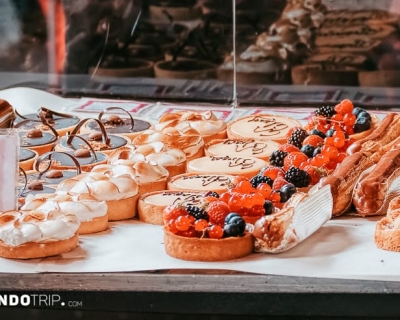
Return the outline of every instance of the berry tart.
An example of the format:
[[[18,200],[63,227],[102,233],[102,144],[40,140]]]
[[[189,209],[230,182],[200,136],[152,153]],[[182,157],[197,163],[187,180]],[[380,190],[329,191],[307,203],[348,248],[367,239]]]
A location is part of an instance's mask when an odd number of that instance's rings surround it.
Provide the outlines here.
[[[158,131],[168,127],[173,127],[179,130],[184,129],[188,127],[192,128],[199,132],[203,139],[205,143],[206,143],[214,139],[222,139],[226,138],[226,129],[227,125],[223,120],[219,120],[212,111],[199,112],[191,111],[178,111],[180,112],[169,113],[162,115],[155,127]]]
[[[251,139],[265,141],[275,141],[279,143],[285,143],[285,138],[289,130],[294,127],[299,127],[302,125],[296,120],[288,117],[264,114],[258,114],[239,118],[229,123],[227,129],[227,134],[229,139]]]
[[[170,190],[163,190],[161,191],[156,191],[144,194],[139,198],[138,205],[138,216],[141,221],[152,224],[160,225],[164,225],[163,216],[163,211],[167,206],[172,205],[195,206],[200,206],[203,201],[205,192],[188,191]]]
[[[168,179],[168,190],[184,190],[201,191],[205,192],[210,191],[214,191],[220,193],[224,192],[229,189],[232,183],[231,182],[234,177],[233,175],[219,174],[207,174],[187,173],[183,173],[185,174],[178,175]]]
[[[172,257],[184,260],[197,261],[223,261],[237,259],[241,258],[249,254],[253,251],[253,238],[250,234],[246,232],[246,223],[240,215],[231,211],[228,205],[224,201],[217,200],[210,202],[206,202],[202,208],[191,206],[171,205],[166,207],[163,212],[164,224],[164,245],[166,253]]]
[[[60,254],[71,251],[79,245],[78,240],[78,230],[80,223],[78,219],[74,214],[68,213],[56,209],[46,213],[35,210],[21,211],[13,210],[0,213],[0,257],[14,259],[28,259],[41,258]]]
[[[177,148],[169,148],[162,142],[154,142],[143,145],[129,146],[120,148],[110,155],[107,163],[115,165],[122,164],[132,166],[139,161],[153,161],[164,167],[168,170],[170,177],[186,172],[186,156],[184,152]]]
[[[258,158],[252,157],[242,157],[220,156],[211,156],[207,157],[203,157],[189,161],[187,165],[187,173],[210,174],[243,175],[249,177],[251,177],[258,173],[259,170],[267,164],[264,160]]]
[[[73,178],[63,180],[57,187],[57,193],[66,193],[73,196],[77,195],[88,194],[95,197],[100,201],[105,201],[108,207],[107,213],[109,221],[123,220],[131,218],[136,215],[136,208],[139,195],[139,187],[133,178],[135,174],[134,170],[127,166],[113,166],[101,165],[92,169],[94,170],[89,173],[83,173]]]
[[[271,141],[259,141],[251,139],[217,139],[213,140],[205,145],[205,156],[222,156],[227,155],[239,157],[248,157],[246,156],[256,157],[266,161],[268,161],[270,156],[272,152],[278,149],[279,145],[277,142]]]
[[[107,205],[105,201],[101,201],[89,194],[74,195],[64,194],[56,194],[44,195],[28,196],[24,204],[21,208],[21,210],[35,210],[47,213],[52,211],[58,209],[68,214],[75,214],[80,221],[80,225],[78,231],[79,234],[89,234],[103,231],[108,228],[108,224]]]

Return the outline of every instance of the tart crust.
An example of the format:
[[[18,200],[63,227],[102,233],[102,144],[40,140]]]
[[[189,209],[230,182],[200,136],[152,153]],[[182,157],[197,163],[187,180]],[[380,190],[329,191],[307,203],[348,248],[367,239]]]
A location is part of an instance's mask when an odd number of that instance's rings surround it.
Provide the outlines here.
[[[106,201],[108,208],[108,221],[116,221],[129,219],[135,217],[137,212],[137,202],[140,194],[135,195],[135,196],[123,199],[117,200],[110,200]]]
[[[4,258],[15,259],[31,259],[47,257],[52,256],[71,251],[79,245],[78,236],[76,233],[75,235],[69,238],[69,239],[53,241],[41,242],[30,242],[26,243],[16,246],[10,246],[6,244],[0,240],[0,256]]]
[[[182,260],[211,262],[214,261],[223,261],[237,259],[241,258],[249,254],[253,251],[254,240],[252,235],[247,233],[241,237],[232,237],[221,239],[214,239],[206,238],[202,239],[185,237],[177,235],[165,230],[164,233],[164,245],[166,253],[171,256]]]
[[[100,232],[106,230],[108,227],[108,214],[106,214],[106,215],[98,217],[96,217],[89,221],[82,221],[78,230],[78,234],[90,234]]]

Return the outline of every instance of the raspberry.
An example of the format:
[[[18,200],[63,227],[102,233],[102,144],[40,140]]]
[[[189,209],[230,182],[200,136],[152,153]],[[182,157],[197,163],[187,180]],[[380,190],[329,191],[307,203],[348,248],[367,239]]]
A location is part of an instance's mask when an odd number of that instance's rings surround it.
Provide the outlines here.
[[[308,135],[307,131],[301,128],[297,128],[299,129],[294,130],[291,135],[287,141],[288,143],[293,145],[297,147],[297,148],[301,148],[303,141]]]
[[[287,143],[288,144],[282,144],[278,149],[282,151],[290,153],[293,152],[297,152],[301,151],[295,146],[291,144]]]
[[[274,166],[281,167],[283,167],[284,163],[284,159],[288,154],[289,153],[281,150],[275,150],[271,155],[269,159],[270,164]]]
[[[272,186],[273,181],[270,177],[259,175],[255,176],[250,180],[250,184],[251,183],[253,188],[257,188],[258,185],[262,183],[266,183]]]
[[[288,184],[288,181],[283,178],[279,177],[280,178],[275,179],[273,184],[272,187],[273,190],[280,190],[284,185]]]
[[[274,180],[278,177],[284,177],[284,172],[282,168],[278,167],[270,166],[262,172],[262,175],[270,178],[273,180]]]
[[[190,206],[186,206],[186,208],[187,212],[197,220],[203,219],[204,220],[209,221],[209,217],[208,215],[203,208],[189,205]]]
[[[299,188],[306,187],[310,184],[311,178],[309,174],[305,171],[298,168],[292,166],[286,173],[285,175],[285,179],[296,187]]]
[[[299,167],[301,164],[302,163],[307,161],[308,157],[307,155],[302,152],[293,152],[295,153],[291,153],[285,157],[284,162],[284,169],[287,169],[291,166]]]
[[[315,115],[318,116],[322,116],[326,118],[330,118],[331,117],[335,114],[336,114],[335,108],[331,106],[322,106],[315,111]]]
[[[221,201],[214,201],[207,206],[207,213],[209,217],[209,221],[220,226],[223,226],[226,217],[230,212],[230,208],[225,202]]]

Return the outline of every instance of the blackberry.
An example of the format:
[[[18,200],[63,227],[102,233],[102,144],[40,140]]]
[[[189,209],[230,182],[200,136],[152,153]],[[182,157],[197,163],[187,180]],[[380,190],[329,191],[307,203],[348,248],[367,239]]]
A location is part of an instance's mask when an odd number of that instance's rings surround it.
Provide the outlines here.
[[[258,175],[251,178],[250,182],[253,188],[255,188],[261,183],[266,183],[272,187],[273,181],[272,179],[266,176]]]
[[[213,191],[209,191],[203,196],[206,197],[212,197],[219,198],[219,194],[217,192]]]
[[[301,128],[300,128],[293,130],[293,131],[291,135],[288,140],[288,143],[293,145],[300,149],[302,147],[302,143],[307,136],[308,138],[308,134],[307,131]]]
[[[203,208],[190,205],[185,207],[187,208],[186,209],[190,215],[194,217],[197,220],[203,219],[207,221],[209,221],[209,217],[208,215]]]
[[[322,106],[315,111],[315,115],[318,116],[322,116],[326,118],[329,118],[333,116],[336,112],[333,106]]]
[[[272,166],[281,167],[285,166],[284,165],[284,159],[288,154],[288,152],[283,151],[279,150],[275,150],[271,155],[269,161]]]
[[[310,183],[311,179],[310,175],[305,171],[298,168],[292,166],[285,174],[285,180],[291,183],[297,188],[307,187]]]

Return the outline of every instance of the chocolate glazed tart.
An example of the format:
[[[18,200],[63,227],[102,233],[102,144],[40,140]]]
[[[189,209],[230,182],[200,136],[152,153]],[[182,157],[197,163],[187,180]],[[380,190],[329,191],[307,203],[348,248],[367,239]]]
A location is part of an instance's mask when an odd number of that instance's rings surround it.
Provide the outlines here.
[[[102,122],[108,134],[122,135],[132,140],[143,131],[150,129],[153,127],[151,123],[147,121],[134,118],[132,116],[129,112],[121,108],[117,107],[110,107],[102,111],[98,116],[98,120]],[[88,134],[101,131],[100,127],[96,121],[87,121],[81,128],[80,132],[83,134]],[[126,112],[127,117],[121,117],[114,113],[109,114],[105,116],[108,112],[113,110]]]
[[[23,121],[24,123],[18,127],[24,130],[29,130],[37,128],[40,128],[44,131],[48,131],[46,126],[42,124],[38,124],[38,121],[41,121],[41,116],[43,115],[48,125],[52,126],[57,132],[59,136],[64,136],[67,132],[72,131],[75,126],[79,123],[80,119],[77,117],[72,115],[56,112],[46,108],[41,107],[36,114],[20,115],[16,110],[17,117],[14,122],[14,125],[16,125]]]
[[[24,148],[20,148],[19,157],[19,167],[26,171],[31,170],[33,169],[33,165],[35,161],[38,156],[38,153],[35,151]]]

